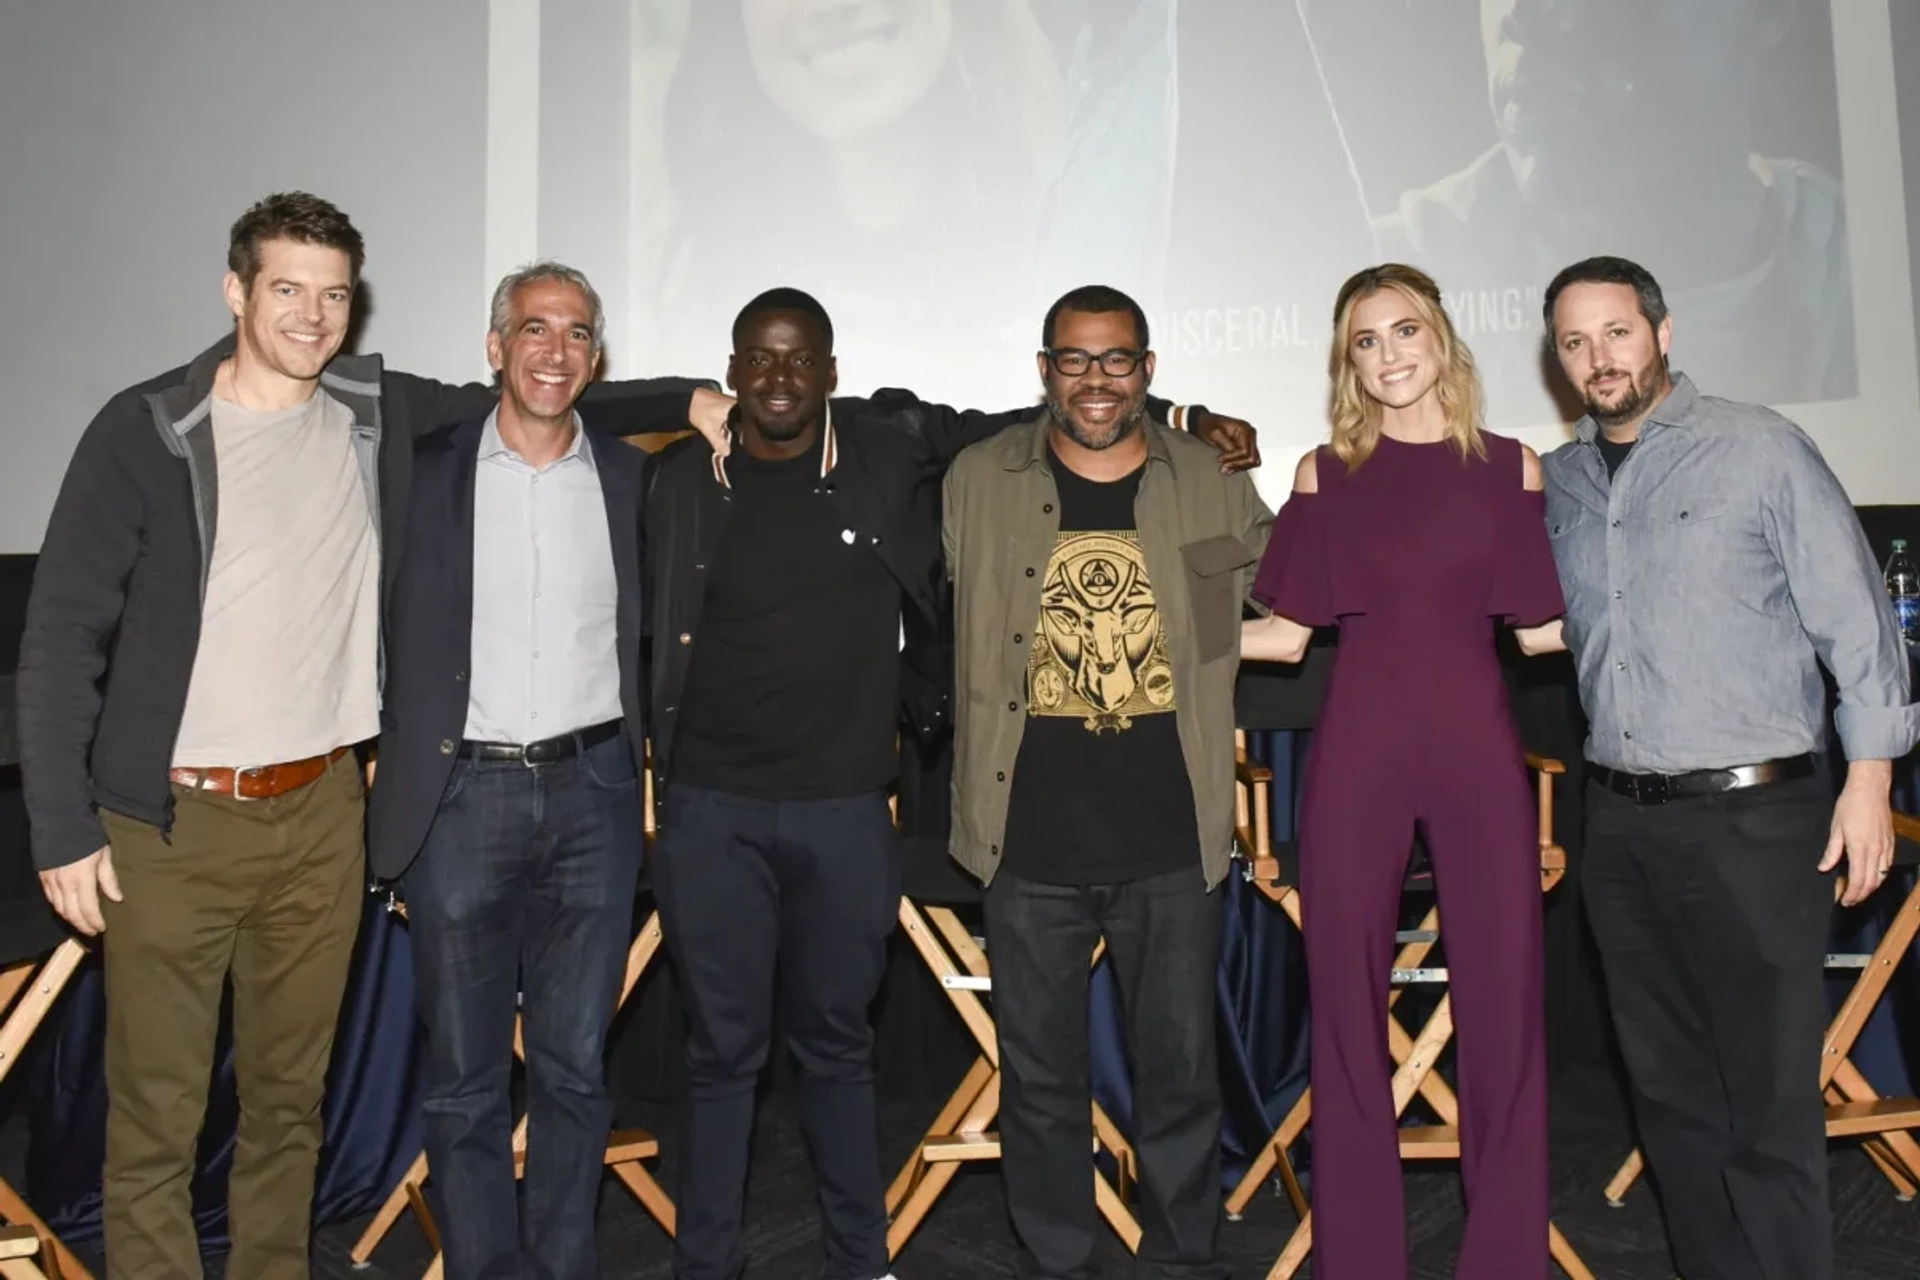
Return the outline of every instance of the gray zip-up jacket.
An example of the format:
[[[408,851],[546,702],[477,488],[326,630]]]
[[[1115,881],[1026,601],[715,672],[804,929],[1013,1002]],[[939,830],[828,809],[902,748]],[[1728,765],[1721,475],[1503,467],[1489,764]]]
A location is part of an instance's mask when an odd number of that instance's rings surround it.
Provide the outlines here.
[[[22,640],[17,690],[23,780],[36,866],[46,869],[78,861],[108,843],[95,811],[102,807],[171,831],[173,805],[168,775],[199,641],[201,611],[219,513],[219,479],[209,412],[215,371],[236,345],[229,334],[189,364],[117,394],[86,429],[67,471],[38,557]],[[498,401],[499,390],[479,382],[458,386],[384,370],[379,355],[336,357],[321,378],[323,389],[353,412],[353,444],[381,545],[381,617],[387,618],[403,544],[414,437],[484,414]],[[662,379],[593,386],[581,404],[582,415],[596,426],[624,434],[685,428],[692,387],[694,379]]]

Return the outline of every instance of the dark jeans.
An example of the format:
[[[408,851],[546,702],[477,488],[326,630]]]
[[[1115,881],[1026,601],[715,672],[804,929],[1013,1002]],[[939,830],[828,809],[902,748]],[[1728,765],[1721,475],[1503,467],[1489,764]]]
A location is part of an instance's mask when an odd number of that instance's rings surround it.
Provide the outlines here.
[[[1601,955],[1616,1029],[1628,1072],[1641,1144],[1664,1209],[1676,1267],[1689,1280],[1826,1280],[1833,1272],[1823,1104],[1817,1086],[1826,1015],[1822,963],[1831,918],[1832,884],[1817,871],[1834,807],[1829,782],[1819,777],[1644,807],[1591,785],[1582,890]]]
[[[1145,1280],[1226,1276],[1215,1255],[1221,1210],[1220,1140],[1222,1105],[1216,1061],[1215,996],[1222,904],[1195,869],[1115,885],[1066,887],[1022,880],[1003,870],[989,887],[984,904],[1003,1080],[1000,1123],[1003,1175],[1025,1277],[1072,1280],[1099,1275],[1094,1256],[1099,1225],[1094,1199],[1088,1020],[1089,965],[1096,942],[1105,937],[1123,1003],[1134,1100],[1130,1139],[1138,1158],[1141,1238],[1136,1273]]]
[[[457,764],[422,852],[403,878],[418,976],[418,1002],[426,1029],[424,1129],[448,1280],[573,1279],[596,1276],[595,1212],[613,1111],[605,1085],[604,1046],[625,968],[643,837],[639,789],[631,749],[623,735],[566,760],[541,766],[463,759]],[[523,999],[528,1121],[524,1215],[516,1215],[510,1086],[516,991]]]
[[[901,881],[897,839],[883,792],[829,800],[763,800],[676,785],[667,788],[651,874],[664,929],[690,1019],[688,1096],[682,1109],[674,1273],[681,1280],[735,1280],[746,1265],[742,1221],[756,1082],[769,1057],[776,1007],[800,1072],[802,1124],[817,1181],[824,1226],[827,1280],[874,1280],[888,1272],[887,1221],[878,1150],[869,1010],[885,971],[886,941],[897,917]]]

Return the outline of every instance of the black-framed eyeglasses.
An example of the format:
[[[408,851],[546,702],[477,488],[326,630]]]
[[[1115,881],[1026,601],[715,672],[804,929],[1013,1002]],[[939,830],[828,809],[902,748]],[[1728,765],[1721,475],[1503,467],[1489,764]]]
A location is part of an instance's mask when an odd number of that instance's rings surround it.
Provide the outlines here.
[[[1077,348],[1048,349],[1043,353],[1050,366],[1061,376],[1076,377],[1086,374],[1096,363],[1106,376],[1119,378],[1131,375],[1148,353],[1139,350],[1116,348],[1096,353]]]

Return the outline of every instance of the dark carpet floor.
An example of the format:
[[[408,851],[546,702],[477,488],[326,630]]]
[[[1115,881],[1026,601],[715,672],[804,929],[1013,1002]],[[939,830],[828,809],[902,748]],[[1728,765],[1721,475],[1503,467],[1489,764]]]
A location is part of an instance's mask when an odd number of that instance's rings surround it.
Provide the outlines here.
[[[1556,1222],[1600,1280],[1672,1280],[1655,1198],[1642,1182],[1620,1210],[1607,1207],[1600,1192],[1630,1145],[1624,1111],[1610,1078],[1602,1071],[1574,1068],[1557,1078],[1553,1096],[1553,1203]],[[749,1195],[750,1280],[809,1280],[819,1274],[819,1237],[804,1149],[792,1106],[779,1091],[763,1105]],[[896,1262],[899,1280],[970,1280],[1011,1275],[1014,1252],[1001,1185],[991,1165],[964,1170]],[[1920,1206],[1900,1203],[1857,1148],[1836,1144],[1832,1156],[1838,1263],[1835,1280],[1893,1280],[1920,1275]],[[1461,1220],[1456,1164],[1410,1166],[1406,1177],[1412,1276],[1422,1280],[1449,1278]],[[604,1275],[662,1280],[670,1274],[668,1238],[611,1178],[604,1187],[600,1218]],[[408,1214],[377,1249],[368,1268],[355,1271],[348,1254],[365,1220],[328,1226],[317,1234],[315,1275],[326,1280],[416,1280],[429,1260],[423,1235]],[[1253,1202],[1243,1220],[1222,1226],[1223,1253],[1240,1280],[1263,1277],[1295,1224],[1284,1197],[1270,1191]],[[882,1105],[883,1142],[890,1168],[896,1168],[937,1108],[937,1100],[888,1097]],[[1124,1249],[1110,1237],[1106,1240],[1107,1274],[1117,1280],[1132,1275]],[[665,1116],[633,1113],[620,1122],[661,1125]],[[222,1275],[221,1259],[209,1259],[209,1275]]]

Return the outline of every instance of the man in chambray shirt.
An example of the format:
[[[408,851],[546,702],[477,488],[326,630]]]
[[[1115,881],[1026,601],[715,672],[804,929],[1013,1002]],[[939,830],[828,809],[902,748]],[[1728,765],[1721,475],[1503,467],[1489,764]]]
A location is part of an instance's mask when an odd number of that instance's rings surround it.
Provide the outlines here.
[[[1545,458],[1549,529],[1567,603],[1566,630],[1590,727],[1588,821],[1582,887],[1602,960],[1643,1146],[1662,1196],[1676,1267],[1689,1280],[1826,1280],[1832,1269],[1823,1104],[1816,1084],[1826,1015],[1822,978],[1833,891],[1825,877],[1844,861],[1849,905],[1882,884],[1894,853],[1889,810],[1890,765],[1916,742],[1906,654],[1867,543],[1847,496],[1805,433],[1770,409],[1708,397],[1666,366],[1673,327],[1657,282],[1639,265],[1617,258],[1593,258],[1562,270],[1546,291],[1546,323],[1561,367],[1589,409],[1571,441]],[[1822,665],[1838,686],[1835,726],[1849,765],[1838,799],[1817,763],[1828,715]]]

